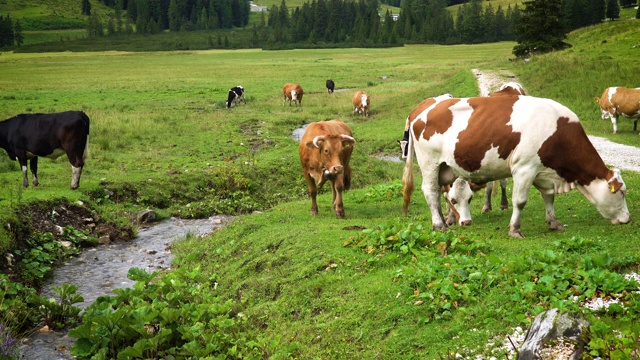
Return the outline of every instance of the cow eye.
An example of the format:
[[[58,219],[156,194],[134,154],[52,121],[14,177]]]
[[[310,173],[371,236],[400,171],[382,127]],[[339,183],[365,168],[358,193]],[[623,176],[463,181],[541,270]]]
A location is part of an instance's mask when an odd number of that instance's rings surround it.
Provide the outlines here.
[[[454,199],[451,199],[451,203],[452,205],[456,205],[457,203],[458,202]]]

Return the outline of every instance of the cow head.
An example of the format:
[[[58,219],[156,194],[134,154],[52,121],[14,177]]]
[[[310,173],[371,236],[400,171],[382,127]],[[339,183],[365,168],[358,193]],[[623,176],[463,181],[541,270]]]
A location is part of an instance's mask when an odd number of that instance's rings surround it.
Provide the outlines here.
[[[342,134],[340,135],[324,135],[316,136],[312,141],[307,143],[306,146],[310,148],[319,150],[319,162],[322,164],[323,178],[331,178],[344,172],[344,166],[341,155],[345,149],[352,147],[355,142],[355,138]]]
[[[579,188],[586,198],[593,203],[603,217],[609,220],[614,224],[627,224],[630,220],[630,214],[626,202],[625,197],[627,189],[625,184],[618,169],[610,169],[606,179],[597,179],[593,181],[588,185]]]
[[[445,194],[446,199],[459,225],[463,226],[472,224],[472,220],[470,212],[470,204],[473,197],[473,192],[468,181],[458,178],[449,186],[448,190]]]
[[[290,94],[291,94],[291,100],[293,101],[297,101],[297,94],[296,90],[292,90]]]

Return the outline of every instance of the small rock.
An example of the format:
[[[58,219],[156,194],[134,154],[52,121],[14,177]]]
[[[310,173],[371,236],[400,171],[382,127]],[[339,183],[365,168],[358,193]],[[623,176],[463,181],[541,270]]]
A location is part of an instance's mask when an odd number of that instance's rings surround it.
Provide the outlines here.
[[[562,344],[562,354],[568,354],[565,348],[568,343],[575,343],[568,353],[570,355],[562,358],[566,359],[579,359],[584,345],[581,338],[582,330],[590,325],[588,321],[578,316],[568,312],[560,313],[558,309],[552,309],[538,315],[535,319],[531,327],[519,352],[518,360],[530,360],[539,359],[541,349],[546,348],[545,352],[549,351],[550,346],[545,346],[551,342]]]
[[[109,235],[102,235],[104,236],[100,236],[98,240],[98,243],[102,245],[107,245],[111,243],[111,239],[110,239]]]
[[[156,220],[157,216],[156,212],[152,210],[148,209],[142,211],[137,215],[137,219],[138,223],[143,224],[154,222]]]

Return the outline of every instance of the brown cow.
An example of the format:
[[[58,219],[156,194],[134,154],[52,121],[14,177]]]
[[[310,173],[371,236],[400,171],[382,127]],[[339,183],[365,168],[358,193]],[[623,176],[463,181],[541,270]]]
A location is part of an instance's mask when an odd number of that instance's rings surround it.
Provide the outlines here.
[[[353,113],[358,113],[363,116],[369,117],[370,113],[370,98],[366,92],[359,90],[354,95],[352,101],[354,108]]]
[[[302,98],[304,93],[302,87],[298,84],[287,83],[283,87],[283,97],[284,95],[283,107],[288,99],[289,101],[289,105],[291,106],[292,100],[297,105],[301,105]]]
[[[351,182],[351,169],[349,164],[355,140],[349,127],[340,120],[336,119],[328,121],[316,122],[309,124],[301,140],[299,147],[299,154],[305,179],[308,185],[312,202],[311,215],[317,215],[318,211],[316,197],[319,188],[328,180],[331,184],[333,196],[333,207],[338,218],[344,218],[344,211],[342,197],[342,191],[350,188]]]
[[[622,115],[634,119],[634,125],[633,130],[637,132],[637,124],[640,119],[640,88],[635,89],[622,87],[610,87],[605,89],[601,97],[595,97],[595,101],[600,105],[602,112],[602,119],[610,118],[613,125],[613,133],[617,134],[617,121],[619,116]]]

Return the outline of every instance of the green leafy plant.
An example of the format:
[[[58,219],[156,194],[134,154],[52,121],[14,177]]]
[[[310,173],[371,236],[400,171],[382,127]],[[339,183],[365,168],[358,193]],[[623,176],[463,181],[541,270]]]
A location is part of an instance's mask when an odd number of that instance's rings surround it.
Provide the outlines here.
[[[72,305],[84,301],[84,298],[79,294],[77,294],[77,286],[68,284],[64,284],[59,287],[55,286],[51,289],[60,297],[59,301],[53,298],[47,299],[40,297],[40,303],[39,308],[43,321],[49,328],[54,330],[67,328],[65,327],[77,325],[81,308]]]

